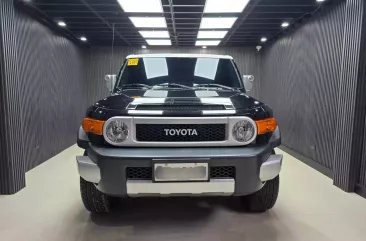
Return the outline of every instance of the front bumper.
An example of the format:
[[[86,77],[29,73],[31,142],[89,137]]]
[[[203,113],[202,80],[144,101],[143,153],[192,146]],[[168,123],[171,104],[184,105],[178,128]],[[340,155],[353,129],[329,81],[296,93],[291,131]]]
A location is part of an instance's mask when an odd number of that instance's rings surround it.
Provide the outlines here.
[[[263,186],[265,181],[275,178],[279,173],[281,169],[282,159],[282,155],[276,155],[272,154],[272,150],[280,144],[280,136],[278,128],[273,134],[268,144],[260,146],[240,147],[176,148],[107,148],[88,145],[87,150],[88,156],[81,156],[77,157],[77,162],[80,176],[87,181],[95,183],[97,188],[102,192],[112,196],[137,196],[182,195],[186,196],[195,195],[236,195],[241,196],[250,194],[260,190]],[[235,178],[221,179],[212,178],[207,182],[161,182],[157,183],[150,180],[129,180],[126,175],[126,169],[129,167],[139,167],[152,168],[155,162],[172,163],[208,163],[208,167],[219,167],[226,166],[235,167]]]

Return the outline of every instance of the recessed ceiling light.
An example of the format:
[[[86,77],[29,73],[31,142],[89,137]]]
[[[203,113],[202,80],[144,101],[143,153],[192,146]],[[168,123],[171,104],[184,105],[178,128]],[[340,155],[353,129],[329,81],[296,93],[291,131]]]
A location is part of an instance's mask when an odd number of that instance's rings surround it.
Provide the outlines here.
[[[135,27],[140,28],[167,28],[166,22],[164,17],[129,17],[130,21],[131,20]]]
[[[142,45],[141,48],[145,49],[148,48],[144,45]]]
[[[59,21],[57,24],[62,27],[66,27],[66,23],[62,21]]]
[[[291,24],[287,22],[283,22],[281,26],[284,28],[288,27],[288,26]]]
[[[249,0],[227,0],[223,1],[223,0],[220,1],[216,0],[206,0],[205,8],[204,9],[204,13],[235,13],[242,12],[249,2]]]
[[[227,29],[231,28],[235,21],[236,21],[237,17],[203,17],[201,21],[200,29]]]
[[[139,33],[143,36],[141,37],[148,38],[168,38],[170,37],[168,31],[139,31]]]
[[[163,11],[161,0],[117,0],[124,11],[125,12],[131,12],[150,13],[162,13]]]
[[[199,31],[198,34],[197,38],[200,39],[208,39],[212,38],[215,39],[219,39],[224,38],[228,31]]]
[[[197,40],[195,44],[197,46],[215,46],[220,45],[218,44],[222,41],[218,40]]]
[[[171,45],[171,40],[169,39],[163,39],[159,40],[155,39],[146,39],[146,41],[148,44],[149,45]]]
[[[263,37],[262,39],[261,37],[261,42],[266,42],[267,40],[267,38]]]
[[[326,0],[315,0],[318,2],[324,2]]]
[[[86,40],[87,42],[87,38],[83,36],[79,38],[81,39],[80,40],[85,42]]]
[[[203,49],[206,49],[208,47],[206,46],[202,46]]]

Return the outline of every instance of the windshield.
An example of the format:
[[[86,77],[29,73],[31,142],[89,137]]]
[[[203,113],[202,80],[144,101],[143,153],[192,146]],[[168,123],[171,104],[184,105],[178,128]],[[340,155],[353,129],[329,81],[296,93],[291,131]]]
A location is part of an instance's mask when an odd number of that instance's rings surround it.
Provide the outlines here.
[[[231,59],[207,58],[197,58],[159,57],[146,57],[148,58],[130,59],[126,60],[119,77],[116,87],[118,89],[135,88],[146,88],[150,87],[163,88],[193,88],[197,87],[229,89],[232,88],[242,88],[239,74]]]

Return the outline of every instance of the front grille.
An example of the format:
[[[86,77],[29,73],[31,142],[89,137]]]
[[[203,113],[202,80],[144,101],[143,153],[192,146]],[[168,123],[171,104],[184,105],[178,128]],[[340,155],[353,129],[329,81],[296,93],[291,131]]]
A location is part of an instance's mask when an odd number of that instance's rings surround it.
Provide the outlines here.
[[[152,168],[150,167],[127,167],[126,172],[126,178],[129,180],[152,180]],[[235,167],[231,166],[216,166],[210,168],[210,178],[214,178],[218,179],[219,178],[224,179],[235,178],[235,171],[236,171]]]
[[[137,141],[142,142],[195,142],[218,141],[224,141],[226,138],[226,124],[136,124],[136,137]],[[180,135],[175,132],[174,136],[168,133],[167,135],[166,130],[189,130],[187,129],[196,130],[197,135],[189,135],[188,132],[180,132]]]
[[[137,105],[136,108],[136,110],[151,110],[170,111],[193,111],[212,110],[225,110],[225,107],[222,105]]]

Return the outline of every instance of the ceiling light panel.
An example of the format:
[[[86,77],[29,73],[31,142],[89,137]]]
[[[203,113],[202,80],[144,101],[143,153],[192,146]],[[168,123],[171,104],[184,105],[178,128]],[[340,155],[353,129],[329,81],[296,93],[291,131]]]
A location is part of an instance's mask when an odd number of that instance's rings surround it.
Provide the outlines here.
[[[219,17],[221,18],[213,17],[204,17],[203,19],[202,17],[200,28],[203,29],[227,29],[231,28],[237,19],[237,17]]]
[[[199,31],[198,34],[197,38],[200,39],[219,39],[224,38],[228,31]]]
[[[148,44],[149,45],[171,45],[171,41],[170,39],[162,40],[150,39],[146,39],[146,41]]]
[[[129,17],[129,18],[136,28],[167,28],[166,22],[164,17]]]
[[[151,13],[162,13],[163,11],[161,0],[117,0],[124,11],[124,12],[128,12]]]
[[[222,41],[218,40],[197,40],[195,45],[198,46],[215,46],[220,45],[218,44]]]
[[[139,33],[143,36],[141,37],[148,38],[170,38],[168,31],[139,31]]]
[[[205,8],[204,9],[204,13],[237,13],[242,12],[249,2],[249,0],[220,0],[206,0]]]

